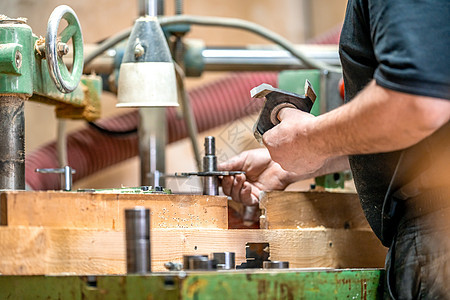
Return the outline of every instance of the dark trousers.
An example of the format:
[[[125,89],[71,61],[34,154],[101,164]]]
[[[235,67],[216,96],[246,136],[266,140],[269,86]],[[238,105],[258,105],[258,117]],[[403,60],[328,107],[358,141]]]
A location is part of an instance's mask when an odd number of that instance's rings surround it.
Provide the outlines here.
[[[406,212],[400,220],[397,227],[397,232],[388,253],[386,260],[386,285],[385,294],[386,298],[402,299],[450,299],[450,199],[447,199],[449,206],[418,216],[410,217]]]

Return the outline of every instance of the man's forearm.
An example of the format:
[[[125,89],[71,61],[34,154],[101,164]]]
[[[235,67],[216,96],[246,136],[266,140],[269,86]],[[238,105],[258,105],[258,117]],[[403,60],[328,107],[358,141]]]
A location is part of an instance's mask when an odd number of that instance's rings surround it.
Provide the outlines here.
[[[349,161],[347,156],[341,156],[329,158],[321,168],[312,173],[304,174],[291,174],[288,180],[291,183],[302,180],[308,179],[333,173],[339,172],[350,169]]]
[[[307,129],[308,142],[312,145],[326,157],[347,155],[385,152],[397,150],[411,146],[431,134],[440,127],[449,121],[450,115],[450,101],[411,95],[391,91],[377,85],[373,81],[349,103],[335,110],[316,118]]]

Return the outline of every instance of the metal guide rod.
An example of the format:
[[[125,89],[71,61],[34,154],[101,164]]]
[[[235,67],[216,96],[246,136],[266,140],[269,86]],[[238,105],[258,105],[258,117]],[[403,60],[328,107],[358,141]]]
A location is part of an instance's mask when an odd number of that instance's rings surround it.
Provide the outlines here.
[[[127,273],[132,274],[145,274],[151,272],[151,258],[150,235],[150,210],[143,207],[136,207],[134,208],[125,210],[126,253]]]
[[[25,127],[24,122],[24,98],[16,95],[12,96],[8,95],[0,95],[0,182],[0,190],[25,190],[25,155],[24,132]]]
[[[205,71],[241,71],[245,70],[252,71],[295,69],[303,69],[308,68],[305,64],[294,57],[288,51],[281,49],[259,49],[255,47],[253,48],[232,49],[222,48],[209,48],[202,50],[201,54],[205,67]],[[298,48],[303,51],[308,58],[316,60],[335,66],[339,66],[340,62],[338,52],[336,47],[324,46],[307,46],[303,45]]]
[[[158,5],[158,1],[156,0],[139,0],[139,16],[157,16],[158,10],[157,11]]]
[[[164,174],[165,170],[165,149],[167,142],[166,113],[166,109],[162,107],[153,107],[149,108],[139,108],[139,114],[140,118],[138,130],[139,140],[139,153],[141,161],[141,185],[146,186],[165,186]]]
[[[212,136],[206,136],[204,145],[205,149],[205,154],[203,158],[203,172],[211,172],[217,170],[217,158],[215,154],[215,138]],[[218,187],[219,185],[217,176],[205,176],[203,179],[203,195],[218,195]]]
[[[290,55],[288,51],[282,49],[258,48],[255,45],[250,48],[208,48],[200,50],[201,60],[204,64],[204,71],[278,71],[288,69],[305,69],[307,66],[295,58]],[[321,61],[330,65],[336,66],[340,65],[339,55],[336,47],[331,46],[315,45],[313,46],[307,45],[297,47],[303,51],[308,58]],[[99,73],[110,73],[114,70],[115,54],[112,52],[106,52],[100,58],[85,66],[85,72],[90,72],[94,70]],[[71,66],[71,53],[65,59],[66,65]],[[91,49],[87,56],[96,50]]]

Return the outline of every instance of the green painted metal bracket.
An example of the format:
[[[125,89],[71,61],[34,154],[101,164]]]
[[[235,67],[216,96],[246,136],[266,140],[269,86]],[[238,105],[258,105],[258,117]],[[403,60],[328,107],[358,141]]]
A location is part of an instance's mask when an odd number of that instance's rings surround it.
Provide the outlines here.
[[[33,61],[32,57],[33,49],[32,31],[30,27],[25,24],[14,24],[6,23],[4,24],[0,24],[0,94],[24,94],[30,97],[33,92],[32,80],[33,76]]]
[[[35,101],[56,106],[57,117],[61,118],[82,119],[92,121],[100,117],[100,97],[102,90],[102,82],[101,77],[93,75],[87,76],[82,76],[82,80],[78,86],[73,92],[65,94],[59,91],[50,76],[47,63],[45,59],[39,52],[39,47],[34,47],[44,42],[35,35],[27,24],[7,20],[0,23],[0,94],[25,94],[31,101]],[[82,55],[77,55],[77,61],[73,63],[82,63]],[[65,70],[65,75],[69,76],[66,66],[60,66],[60,69]],[[62,58],[59,62],[57,63],[62,63]]]
[[[302,270],[254,271],[188,272],[155,273],[147,275],[91,276],[0,276],[0,299],[148,299],[218,300],[249,299],[382,299],[383,291],[384,270],[368,269],[350,270],[326,270],[314,271]]]

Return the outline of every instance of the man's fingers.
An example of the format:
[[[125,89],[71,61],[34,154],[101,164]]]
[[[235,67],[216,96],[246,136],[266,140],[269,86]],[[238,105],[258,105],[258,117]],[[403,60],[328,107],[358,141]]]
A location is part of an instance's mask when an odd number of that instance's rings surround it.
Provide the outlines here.
[[[259,201],[258,198],[253,195],[253,193],[251,185],[247,182],[245,182],[242,187],[240,196],[243,204],[247,206],[252,206],[257,205]]]
[[[234,179],[231,191],[231,196],[235,201],[242,202],[242,200],[240,196],[240,193],[243,185],[245,181],[245,175],[241,174],[237,175],[236,175]]]
[[[234,180],[234,176],[224,176],[222,180],[222,189],[224,194],[228,196],[231,196],[231,192],[233,185]]]
[[[223,171],[239,171],[243,169],[247,154],[245,152],[232,158],[225,162],[218,164],[217,169]]]

